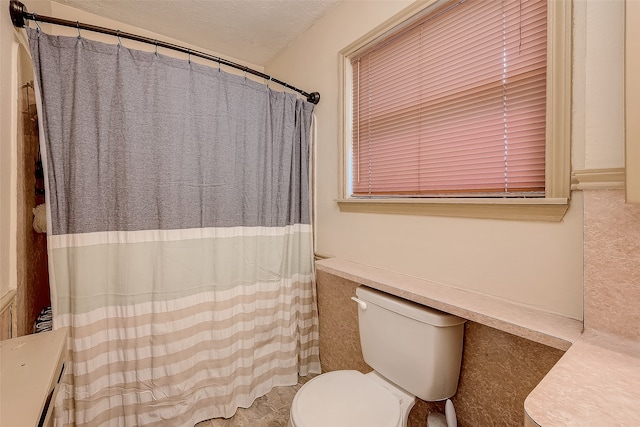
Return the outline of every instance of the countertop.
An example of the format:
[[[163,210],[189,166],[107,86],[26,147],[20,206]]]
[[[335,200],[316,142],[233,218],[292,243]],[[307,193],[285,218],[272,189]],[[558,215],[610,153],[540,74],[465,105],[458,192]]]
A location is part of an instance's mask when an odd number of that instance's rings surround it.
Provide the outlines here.
[[[640,426],[640,343],[597,331],[591,330],[586,332],[572,346],[529,395],[525,401],[525,411],[529,419],[525,421],[526,426],[560,427],[575,426]]]
[[[429,281],[337,258],[330,258],[316,261],[317,269],[436,309],[543,344],[565,351],[582,335],[582,321],[565,317],[499,298],[455,288]]]
[[[38,426],[42,413],[46,406],[47,399],[52,392],[60,377],[63,366],[68,330],[65,328],[54,331],[41,333],[0,341],[0,426],[23,427],[31,427]]]

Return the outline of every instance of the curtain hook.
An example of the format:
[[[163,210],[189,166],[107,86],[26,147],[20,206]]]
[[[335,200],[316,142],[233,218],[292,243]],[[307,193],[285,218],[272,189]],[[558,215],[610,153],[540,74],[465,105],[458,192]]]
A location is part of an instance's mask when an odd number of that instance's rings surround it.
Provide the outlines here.
[[[271,83],[272,77],[273,76],[269,76],[269,78],[267,82],[266,83],[267,88],[269,89],[269,84]]]
[[[120,31],[119,29],[115,30],[117,31],[118,45],[119,46],[123,45],[122,44],[120,36]]]
[[[192,50],[188,49],[188,61],[190,65],[191,63],[191,51]]]
[[[81,39],[80,27],[79,26],[79,21],[76,21],[76,25],[78,33],[78,39]]]
[[[245,67],[244,70],[244,77],[245,83],[247,79],[247,75],[248,67]]]
[[[155,43],[155,54],[157,57],[158,53],[158,41],[156,38]]]
[[[38,20],[37,13],[32,14],[34,15],[34,21],[36,25],[38,34],[38,36],[41,30],[40,26],[39,25]]]
[[[218,64],[218,70],[220,74],[221,71],[221,58],[219,57],[217,58],[218,62],[217,60]]]

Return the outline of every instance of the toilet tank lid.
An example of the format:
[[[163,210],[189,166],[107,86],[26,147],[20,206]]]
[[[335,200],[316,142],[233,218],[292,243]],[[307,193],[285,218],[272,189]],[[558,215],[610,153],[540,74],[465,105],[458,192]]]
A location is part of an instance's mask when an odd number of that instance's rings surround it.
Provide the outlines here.
[[[402,298],[377,290],[363,286],[359,286],[356,290],[358,298],[375,305],[399,314],[430,325],[440,327],[447,327],[459,325],[467,321],[461,318]]]

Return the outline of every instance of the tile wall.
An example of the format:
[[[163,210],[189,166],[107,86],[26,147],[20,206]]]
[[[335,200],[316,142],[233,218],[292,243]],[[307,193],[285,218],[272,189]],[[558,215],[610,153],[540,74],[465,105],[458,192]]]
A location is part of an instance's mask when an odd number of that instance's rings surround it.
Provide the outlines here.
[[[640,340],[640,273],[640,204],[625,204],[624,190],[584,190],[584,249],[585,262],[584,317],[585,329],[593,329],[635,340]]]

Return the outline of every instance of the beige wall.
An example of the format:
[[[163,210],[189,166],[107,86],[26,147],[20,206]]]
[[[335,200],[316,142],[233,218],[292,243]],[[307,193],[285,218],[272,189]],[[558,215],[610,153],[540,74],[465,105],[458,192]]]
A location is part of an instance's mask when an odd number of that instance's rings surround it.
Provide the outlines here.
[[[63,19],[82,22],[131,33],[154,39],[158,39],[163,41],[224,58],[242,65],[246,65],[259,71],[263,71],[263,67],[258,65],[239,60],[235,58],[222,55],[214,51],[208,50],[195,45],[190,44],[139,28],[70,7],[66,5],[51,1],[51,15]],[[85,31],[81,31],[82,36],[107,43],[113,44],[117,43],[117,39],[112,36]],[[156,46],[124,39],[122,41],[123,45],[129,48],[148,51],[154,51]],[[70,36],[77,36],[77,29],[60,26],[52,26],[51,30],[54,34]],[[177,57],[183,59],[187,59],[188,55],[183,53],[161,48],[158,53],[165,55]],[[218,66],[211,62],[194,56],[190,59],[194,62],[198,62],[207,65]],[[241,71],[225,67],[224,71],[240,74]],[[26,0],[25,3],[30,10],[30,2]]]
[[[338,257],[530,305],[577,319],[582,319],[583,265],[583,201],[581,192],[572,192],[571,208],[561,223],[484,220],[385,214],[341,213],[335,201],[339,194],[338,181],[339,152],[338,135],[338,52],[410,3],[397,1],[360,1],[346,0],[333,9],[266,67],[266,71],[309,91],[320,91],[322,98],[316,110],[318,126],[316,152],[316,249],[319,254]],[[620,0],[603,2],[578,0],[575,5],[576,35],[576,63],[573,113],[575,117],[573,151],[574,169],[621,167],[621,130],[618,117],[623,102],[619,82],[611,79],[622,66],[618,49],[622,44]],[[604,47],[602,40],[607,42],[607,65],[600,64]]]
[[[16,276],[15,259],[16,249],[15,242],[16,214],[15,189],[16,185],[15,176],[17,151],[16,146],[17,124],[17,77],[18,45],[10,19],[8,8],[9,0],[3,0],[0,4],[0,64],[0,297],[16,286]]]

